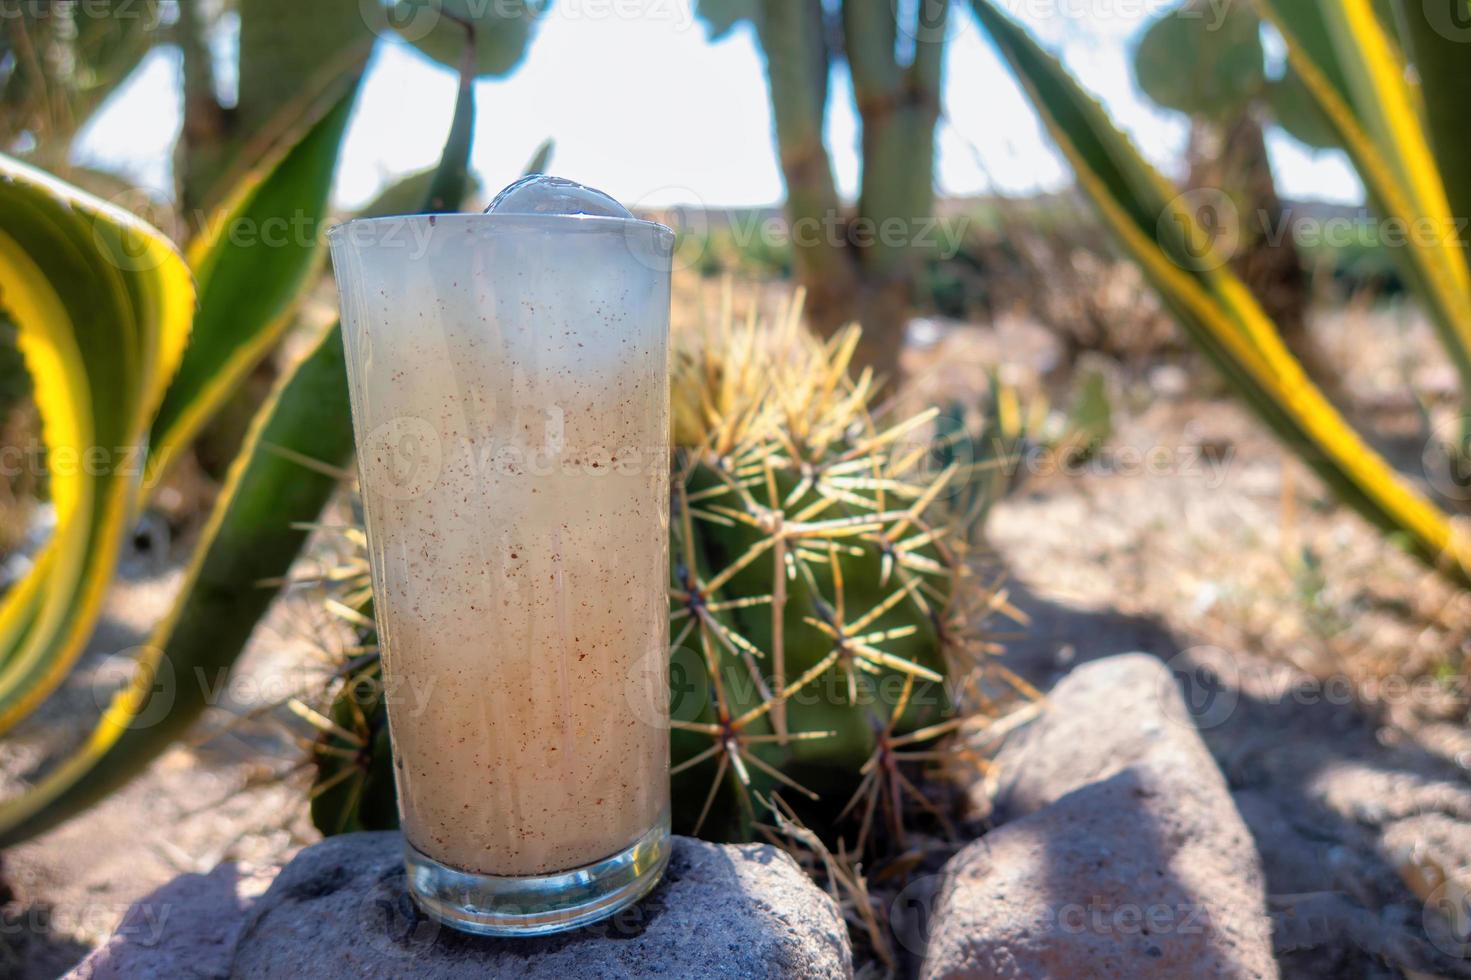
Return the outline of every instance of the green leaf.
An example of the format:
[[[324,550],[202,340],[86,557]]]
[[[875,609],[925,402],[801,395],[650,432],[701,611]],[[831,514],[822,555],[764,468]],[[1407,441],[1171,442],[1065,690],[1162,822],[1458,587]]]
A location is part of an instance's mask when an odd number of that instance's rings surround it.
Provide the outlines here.
[[[1289,68],[1282,78],[1270,81],[1267,91],[1267,98],[1275,121],[1294,138],[1315,149],[1332,149],[1341,147],[1339,135],[1298,74]]]
[[[1422,123],[1419,93],[1409,84],[1405,62],[1378,6],[1367,0],[1256,0],[1259,10],[1285,40],[1290,65],[1330,123],[1365,184],[1371,203],[1381,218],[1395,222],[1405,234],[1404,246],[1387,249],[1415,290],[1461,378],[1463,398],[1471,404],[1471,270],[1460,242],[1464,230],[1450,204],[1445,179]]]
[[[523,170],[524,175],[546,173],[555,148],[555,139],[549,138],[541,143]]]
[[[460,87],[448,137],[439,163],[432,179],[429,193],[424,210],[430,212],[447,212],[456,210],[464,200],[473,182],[469,172],[470,148],[472,144],[475,113],[473,90],[473,76],[470,70],[462,70],[460,77]]]
[[[761,0],[697,0],[695,14],[706,23],[709,41],[719,41],[732,31],[742,21],[758,22],[761,14]]]
[[[1071,163],[1081,185],[1123,247],[1137,261],[1190,336],[1264,422],[1351,507],[1388,534],[1401,537],[1416,555],[1462,584],[1471,583],[1471,547],[1441,511],[1407,483],[1350,428],[1289,353],[1277,331],[1198,222],[1188,195],[1183,195],[1148,164],[1097,103],[1028,34],[987,0],[972,0],[978,18],[1016,74],[1055,141]]]
[[[340,332],[332,326],[309,355],[287,375],[261,413],[231,473],[185,580],[180,603],[143,648],[130,685],[117,696],[82,749],[21,797],[0,805],[0,847],[47,829],[121,785],[178,738],[202,710],[278,591],[262,583],[285,573],[308,534],[296,522],[313,521],[340,480],[332,471],[302,464],[306,459],[344,466],[352,445]]]
[[[437,167],[408,174],[382,190],[377,198],[360,215],[367,217],[405,216],[421,213],[430,194]],[[472,181],[466,195],[478,194],[482,189],[478,181]]]
[[[1452,214],[1462,218],[1471,217],[1471,141],[1466,133],[1467,106],[1471,104],[1471,11],[1471,0],[1434,0],[1418,2],[1399,1],[1399,21],[1405,25],[1405,37],[1419,80],[1418,90],[1423,98],[1425,120],[1445,184]]]
[[[180,449],[187,446],[291,325],[295,311],[320,270],[323,257],[320,236],[343,138],[351,115],[357,87],[355,80],[345,95],[339,96],[294,145],[262,164],[238,188],[191,246],[189,257],[198,284],[199,302],[191,340],[178,372],[153,423],[149,465],[150,480],[156,482]]]
[[[72,81],[87,108],[95,107],[134,70],[158,37],[161,14],[159,0],[101,0],[72,15],[72,55],[76,60],[72,70]]]
[[[1068,415],[1068,438],[1086,451],[1091,452],[1102,446],[1112,435],[1114,430],[1112,403],[1107,376],[1096,366],[1085,370],[1074,384],[1074,400]]]
[[[474,56],[474,74],[478,77],[496,77],[506,75],[518,66],[526,54],[535,26],[550,4],[544,0],[398,0],[389,16],[393,27],[423,53],[444,65],[459,72],[465,63],[466,24],[473,27],[475,41]]]
[[[1135,73],[1141,89],[1157,104],[1180,112],[1221,120],[1235,116],[1263,91],[1266,81],[1259,19],[1248,9],[1237,3],[1223,6],[1198,0],[1192,0],[1155,21],[1144,33],[1134,54]]]
[[[18,342],[32,377],[47,450],[46,467],[58,528],[29,573],[0,601],[0,732],[7,728],[54,689],[74,663],[94,624],[124,536],[136,511],[147,427],[182,357],[195,295],[184,261],[161,233],[121,210],[9,158],[0,155],[0,305],[18,329]]]

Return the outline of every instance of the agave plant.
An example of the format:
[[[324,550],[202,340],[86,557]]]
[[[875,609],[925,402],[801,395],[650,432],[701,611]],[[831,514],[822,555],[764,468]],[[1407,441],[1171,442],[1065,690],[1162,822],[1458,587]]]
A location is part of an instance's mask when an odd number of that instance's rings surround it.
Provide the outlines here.
[[[1023,436],[996,418],[977,439],[951,429],[940,451],[951,461],[936,469],[931,435],[938,410],[882,426],[869,411],[873,374],[850,378],[847,370],[860,336],[855,326],[821,342],[800,326],[800,299],[769,324],[721,316],[713,328],[677,330],[672,385],[674,438],[671,568],[671,752],[675,829],[716,839],[751,839],[773,795],[782,794],[810,824],[827,829],[851,814],[862,850],[879,818],[902,840],[902,813],[917,806],[945,818],[913,781],[910,764],[940,758],[934,743],[961,725],[964,712],[1011,679],[987,658],[996,649],[977,628],[990,613],[1007,609],[1005,596],[969,566],[967,536],[943,503],[957,494],[969,504],[998,485],[984,478]],[[370,618],[371,592],[365,556],[359,553],[339,573],[334,608],[363,631],[362,642],[319,708],[301,708],[318,725],[313,820],[326,833],[397,825],[387,727]],[[362,548],[362,532],[353,528],[349,540]]]
[[[1218,250],[1213,236],[1173,185],[1148,164],[1092,97],[993,0],[973,0],[974,13],[1012,68],[1086,192],[1126,251],[1138,262],[1186,331],[1261,419],[1352,508],[1419,558],[1461,584],[1471,584],[1471,546],[1444,511],[1400,475],[1356,433],[1309,378],[1283,341],[1281,332]],[[1464,154],[1460,118],[1448,111],[1444,91],[1464,92],[1471,81],[1471,64],[1444,33],[1424,27],[1438,9],[1448,30],[1455,6],[1465,13],[1465,0],[1402,5],[1422,78],[1437,78],[1445,89],[1422,93],[1413,82],[1402,51],[1370,0],[1257,0],[1258,10],[1286,41],[1289,62],[1360,171],[1372,203],[1382,217],[1439,231],[1394,251],[1462,378],[1463,397],[1471,393],[1471,267],[1459,236],[1445,233],[1458,227],[1450,202],[1465,208],[1471,180],[1466,171],[1439,167],[1436,152],[1455,162]],[[1450,447],[1462,459],[1464,447]]]
[[[241,249],[226,231],[245,222],[260,223],[284,207],[324,217],[331,177],[352,101],[351,94],[333,99],[306,134],[240,187],[214,226],[219,232],[196,240],[186,261],[163,235],[135,217],[17,162],[0,157],[0,265],[5,266],[6,302],[35,384],[35,396],[52,465],[49,474],[58,528],[27,574],[3,599],[0,621],[0,731],[14,726],[64,679],[88,638],[117,561],[120,543],[176,450],[185,447],[288,326],[304,285],[313,279],[320,259],[314,240],[275,249]],[[129,729],[134,710],[157,676],[157,660],[152,650],[139,662],[139,684],[124,692],[84,750],[30,793],[0,806],[0,827],[12,832],[65,794],[117,743],[145,733]],[[65,466],[64,458],[93,463]]]
[[[229,193],[185,258],[161,231],[36,169],[0,155],[0,305],[15,324],[32,378],[47,449],[57,530],[27,575],[0,600],[0,733],[16,724],[63,681],[91,634],[124,537],[160,477],[289,327],[303,294],[317,282],[322,256],[315,233],[278,247],[248,244],[228,231],[306,215],[314,231],[324,219],[338,152],[351,110],[357,77],[348,74],[310,92],[282,114],[301,125]],[[334,325],[317,333],[308,352],[291,366],[256,415],[192,557],[176,605],[141,649],[129,684],[116,695],[81,748],[44,772],[29,789],[0,804],[0,847],[47,830],[124,784],[178,739],[209,704],[210,690],[197,680],[229,669],[276,595],[353,454],[342,340]],[[495,31],[499,8],[445,19],[460,35],[466,56],[450,133],[438,168],[396,187],[372,213],[395,213],[407,188],[423,189],[412,209],[455,210],[466,192],[474,115],[473,83],[485,64],[477,30]]]

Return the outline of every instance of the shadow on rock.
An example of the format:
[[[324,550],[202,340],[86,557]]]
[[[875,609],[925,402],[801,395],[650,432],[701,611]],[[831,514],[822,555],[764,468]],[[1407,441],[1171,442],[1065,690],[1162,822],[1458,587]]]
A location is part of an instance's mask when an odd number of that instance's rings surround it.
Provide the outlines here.
[[[1409,969],[1449,977],[1471,977],[1471,948],[1444,922],[1435,899],[1433,873],[1417,895],[1406,883],[1425,877],[1405,864],[1428,843],[1415,821],[1435,820],[1438,846],[1450,849],[1438,866],[1460,869],[1471,863],[1471,789],[1457,766],[1406,739],[1391,747],[1381,742],[1379,710],[1359,698],[1260,654],[1195,645],[1158,621],[1105,609],[1078,608],[1051,600],[1014,581],[1009,585],[1013,601],[1032,621],[1008,646],[1002,662],[1045,689],[1076,665],[1133,649],[1153,654],[1168,663],[1187,710],[1224,775],[1263,861],[1276,956],[1284,977],[1393,977]],[[1118,706],[1100,704],[1099,725],[1107,724]]]

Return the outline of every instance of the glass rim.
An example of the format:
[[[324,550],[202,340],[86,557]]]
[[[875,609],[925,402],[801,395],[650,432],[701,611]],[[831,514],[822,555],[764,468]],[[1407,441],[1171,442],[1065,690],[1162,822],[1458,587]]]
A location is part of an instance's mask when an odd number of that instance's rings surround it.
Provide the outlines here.
[[[352,229],[375,229],[398,225],[413,225],[436,227],[440,222],[453,223],[472,223],[478,225],[511,225],[542,224],[562,227],[567,231],[607,231],[617,227],[668,233],[671,237],[676,236],[675,230],[659,222],[641,218],[604,215],[521,212],[513,213],[449,212],[350,218],[333,225],[327,229],[326,236],[330,242],[348,235]]]

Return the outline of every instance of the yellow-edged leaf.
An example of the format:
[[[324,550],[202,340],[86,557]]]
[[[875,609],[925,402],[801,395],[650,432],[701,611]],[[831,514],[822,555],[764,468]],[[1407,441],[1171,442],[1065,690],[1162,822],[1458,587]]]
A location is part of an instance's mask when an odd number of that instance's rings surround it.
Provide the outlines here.
[[[1471,59],[1467,58],[1467,41],[1471,36],[1471,0],[1441,0],[1432,4],[1413,0],[1396,0],[1395,21],[1413,66],[1420,106],[1453,215],[1459,220],[1471,218],[1471,143],[1466,134],[1466,106],[1471,103]],[[1464,233],[1460,235],[1463,252],[1469,246]]]
[[[347,408],[346,378],[339,332],[335,326],[325,330],[313,352],[288,373],[259,415],[234,465],[187,573],[178,603],[142,650],[129,685],[115,697],[84,744],[25,793],[0,805],[0,840],[9,843],[55,824],[121,784],[181,735],[207,705],[212,681],[223,677],[280,587],[263,587],[262,581],[281,578],[309,534],[304,523],[316,516],[339,482],[331,474],[303,466],[296,455],[342,466],[351,455],[352,440]]]
[[[47,452],[45,473],[56,514],[56,531],[25,578],[0,602],[0,732],[41,700],[64,677],[92,629],[138,499],[148,427],[186,346],[195,296],[188,269],[166,237],[139,219],[19,162],[0,155],[0,303],[18,328],[19,344],[32,377]]]
[[[1020,80],[1049,131],[1076,172],[1080,184],[1131,255],[1136,259],[1188,332],[1266,423],[1351,506],[1381,529],[1403,536],[1416,554],[1462,582],[1471,582],[1471,545],[1443,513],[1406,482],[1351,429],[1302,370],[1255,299],[1224,261],[1201,253],[1198,243],[1211,241],[1172,186],[1147,163],[1096,102],[1028,34],[987,0],[973,0],[976,15]]]
[[[1403,246],[1389,249],[1425,304],[1429,316],[1461,377],[1463,392],[1471,399],[1471,272],[1461,240],[1465,228],[1451,210],[1445,184],[1423,124],[1418,95],[1409,82],[1403,56],[1367,0],[1256,0],[1261,13],[1285,40],[1289,63],[1324,113],[1356,167],[1381,218],[1398,222],[1405,239]]]
[[[319,241],[341,144],[352,110],[357,86],[355,82],[313,119],[302,137],[262,163],[238,185],[189,249],[188,258],[197,280],[200,300],[191,342],[153,425],[147,473],[152,484],[164,472],[179,450],[188,445],[289,327],[307,286],[320,270],[324,255]]]
[[[0,733],[11,727],[62,682],[90,636],[127,532],[140,510],[148,478],[159,475],[169,453],[191,437],[281,333],[321,258],[316,242],[352,95],[337,98],[297,144],[280,153],[244,185],[210,229],[215,233],[193,254],[201,285],[198,313],[191,269],[164,235],[129,214],[22,163],[0,157],[0,304],[16,323],[20,347],[32,375],[46,449],[46,472],[57,528],[26,576],[0,601]]]

